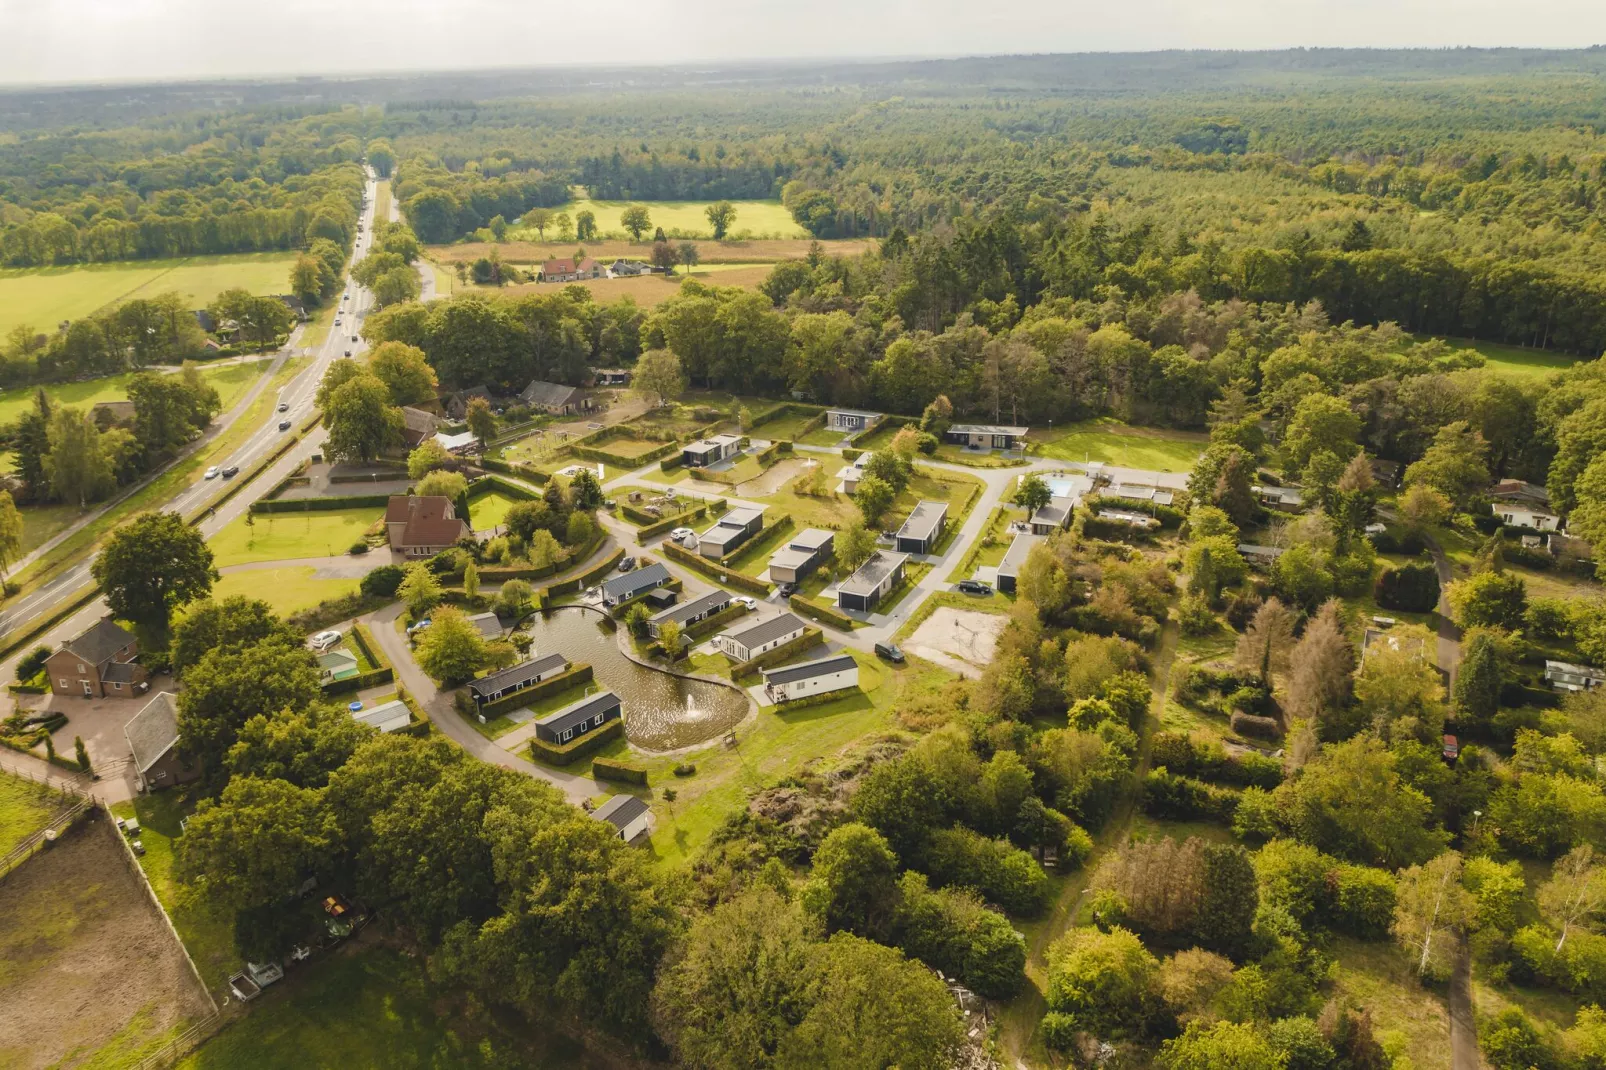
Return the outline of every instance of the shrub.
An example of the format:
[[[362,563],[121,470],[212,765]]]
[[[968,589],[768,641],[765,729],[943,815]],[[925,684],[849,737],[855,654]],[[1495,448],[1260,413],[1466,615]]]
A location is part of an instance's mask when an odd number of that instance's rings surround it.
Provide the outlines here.
[[[1272,717],[1257,716],[1241,712],[1232,712],[1230,719],[1230,726],[1233,731],[1242,735],[1270,739],[1277,739],[1283,734],[1280,720]]]
[[[689,763],[683,763],[675,766],[673,770],[673,774],[678,777],[687,777],[695,775],[697,768],[695,764]]]
[[[1388,871],[1364,866],[1340,864],[1335,871],[1336,909],[1331,921],[1334,928],[1362,939],[1381,939],[1387,936],[1394,913],[1396,898],[1396,880]]]
[[[648,781],[648,774],[645,767],[628,762],[598,757],[592,761],[592,775],[599,779],[646,785]]]
[[[1146,813],[1174,820],[1187,820],[1197,818],[1226,820],[1232,817],[1237,805],[1237,793],[1189,777],[1173,773],[1163,767],[1150,770],[1144,780],[1143,805]]]
[[[1279,813],[1274,797],[1270,792],[1258,787],[1249,787],[1244,790],[1238,798],[1233,817],[1232,827],[1235,835],[1245,840],[1262,841],[1270,839],[1277,835],[1280,828]]]
[[[924,876],[910,870],[900,879],[900,900],[893,928],[896,945],[908,954],[951,976],[989,999],[1007,999],[1017,991],[1024,980],[1026,949],[1024,940],[1003,916],[983,906],[972,892],[954,889],[928,891]]]
[[[53,652],[49,646],[41,645],[32,650],[18,663],[16,671],[17,679],[21,681],[27,681],[31,679],[43,670],[46,661]]]
[[[405,575],[404,570],[398,565],[385,565],[372,570],[363,577],[360,586],[361,593],[366,596],[393,598]]]
[[[348,550],[348,554],[355,556],[367,554],[370,548],[366,541],[360,540],[353,543]]]
[[[1161,1009],[1158,962],[1133,932],[1117,926],[1105,933],[1095,929],[1075,929],[1056,942],[1049,953],[1048,1004],[1056,1019],[1050,1041],[1061,1046],[1079,1029],[1107,1038],[1145,1033]]]
[[[1439,603],[1440,586],[1436,567],[1430,562],[1412,562],[1384,570],[1377,582],[1376,595],[1379,606],[1403,611],[1424,613],[1433,611]]]
[[[994,840],[962,827],[936,831],[932,834],[927,859],[927,868],[933,880],[942,885],[954,885],[972,888],[988,900],[1013,913],[1030,915],[1040,912],[1045,904],[1047,892],[1047,876],[1032,857],[1003,840]]]

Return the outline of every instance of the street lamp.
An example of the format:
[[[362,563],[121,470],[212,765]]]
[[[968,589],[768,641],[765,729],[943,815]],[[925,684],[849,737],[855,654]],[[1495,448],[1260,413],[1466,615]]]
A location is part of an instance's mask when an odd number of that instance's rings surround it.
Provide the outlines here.
[[[1482,810],[1474,810],[1474,821],[1472,829],[1468,836],[1475,838],[1479,821],[1482,815]]]

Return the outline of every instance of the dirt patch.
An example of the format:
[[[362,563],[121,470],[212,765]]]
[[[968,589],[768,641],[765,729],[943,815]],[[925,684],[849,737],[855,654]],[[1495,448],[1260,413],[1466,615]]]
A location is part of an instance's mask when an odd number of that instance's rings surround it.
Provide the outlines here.
[[[746,481],[735,488],[737,496],[745,498],[761,497],[777,493],[793,479],[807,469],[818,464],[818,460],[797,458],[778,462],[765,471],[759,477]]]
[[[903,645],[905,650],[966,677],[976,678],[993,658],[998,638],[1007,623],[1007,617],[998,614],[941,607],[922,623]]]
[[[52,848],[39,854],[0,883],[0,1065],[16,1068],[78,1065],[113,1041],[119,1053],[131,1054],[211,1010],[177,942],[127,862],[110,821],[99,817],[81,823]]]

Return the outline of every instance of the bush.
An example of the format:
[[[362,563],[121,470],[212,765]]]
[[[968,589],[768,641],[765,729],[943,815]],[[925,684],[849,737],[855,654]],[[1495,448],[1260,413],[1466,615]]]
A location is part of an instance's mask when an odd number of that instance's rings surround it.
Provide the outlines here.
[[[364,576],[360,584],[360,591],[364,596],[393,598],[405,575],[404,570],[398,565],[385,565],[372,570]]]
[[[1282,735],[1283,731],[1280,721],[1272,717],[1257,716],[1235,711],[1230,716],[1230,726],[1233,731],[1241,735],[1270,739],[1277,739]]]
[[[941,885],[955,885],[974,889],[986,899],[1013,913],[1029,915],[1039,913],[1044,907],[1048,890],[1046,874],[1032,857],[1003,840],[994,840],[963,827],[935,831],[931,837],[927,868],[933,880]]]
[[[697,768],[695,764],[691,763],[683,763],[675,766],[673,770],[673,774],[678,777],[688,777],[696,774]]]
[[[897,911],[893,925],[894,943],[904,952],[953,977],[987,998],[1006,999],[1018,991],[1024,979],[1026,952],[1024,940],[1003,916],[983,906],[973,893],[952,889],[929,891],[924,876],[910,870],[900,881]]]
[[[1163,766],[1152,770],[1144,777],[1143,806],[1146,813],[1173,820],[1188,820],[1200,818],[1212,820],[1230,820],[1237,806],[1237,793],[1192,778],[1172,773]]]
[[[17,679],[21,681],[26,681],[30,680],[44,669],[46,660],[50,657],[53,651],[49,646],[41,645],[32,650],[18,663],[16,671]]]
[[[1440,596],[1440,586],[1436,567],[1430,562],[1413,562],[1395,567],[1386,568],[1377,581],[1376,598],[1380,606],[1401,611],[1422,613],[1431,612],[1437,607]]]
[[[1362,939],[1373,940],[1385,938],[1388,934],[1396,903],[1396,882],[1394,876],[1386,871],[1365,866],[1342,864],[1335,871],[1336,909],[1331,921],[1334,928]]]
[[[1279,810],[1271,793],[1259,787],[1248,787],[1239,795],[1233,816],[1232,827],[1235,835],[1242,839],[1253,841],[1269,840],[1277,835],[1280,829]]]
[[[592,764],[592,773],[595,778],[644,785],[648,785],[648,774],[645,767],[633,763],[603,758],[595,758]]]
[[[357,556],[367,554],[370,548],[366,541],[359,540],[353,543],[348,550],[349,555]]]

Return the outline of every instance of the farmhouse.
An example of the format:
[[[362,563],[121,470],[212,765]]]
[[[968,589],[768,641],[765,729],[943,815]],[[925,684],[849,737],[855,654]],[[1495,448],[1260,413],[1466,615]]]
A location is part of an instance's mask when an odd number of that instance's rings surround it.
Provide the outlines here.
[[[698,553],[705,558],[719,559],[732,552],[762,529],[764,512],[763,507],[736,507],[730,509],[710,528],[698,537]]]
[[[974,449],[990,449],[1013,450],[1029,431],[1029,427],[1008,425],[954,424],[945,431],[943,437],[946,442]]]
[[[589,696],[534,722],[537,738],[549,743],[562,744],[601,727],[607,722],[622,718],[622,707],[619,697],[612,691],[604,691]]]
[[[776,551],[770,558],[768,569],[769,580],[778,583],[800,583],[833,554],[834,534],[826,530],[810,528],[794,535],[783,548]]]
[[[1561,517],[1538,505],[1525,503],[1519,500],[1504,500],[1490,503],[1492,512],[1505,525],[1532,529],[1536,531],[1546,532],[1559,531],[1562,523]]]
[[[105,617],[82,633],[66,642],[45,661],[53,694],[67,696],[132,698],[148,678],[145,667],[137,663],[138,647],[137,637]]]
[[[683,450],[682,456],[683,464],[689,467],[706,467],[717,463],[739,452],[740,437],[735,435],[721,434],[689,444]]]
[[[394,732],[410,725],[411,715],[406,703],[399,699],[395,699],[370,709],[354,711],[352,715],[354,720],[378,729],[382,733]]]
[[[498,400],[484,385],[465,388],[451,393],[444,398],[443,407],[454,418],[460,420],[466,417],[468,406],[476,398],[484,400],[495,409]]]
[[[901,581],[908,555],[877,550],[850,576],[837,587],[837,608],[868,612]]]
[[[829,409],[825,415],[827,428],[845,434],[854,434],[865,430],[873,426],[884,417],[882,413],[847,409]]]
[[[674,622],[684,627],[699,622],[730,607],[735,597],[722,589],[713,591],[660,612],[649,618],[647,625],[650,635],[657,637],[663,624],[667,622]]]
[[[542,280],[546,282],[572,282],[587,279],[597,279],[605,276],[604,267],[593,258],[585,257],[577,261],[573,258],[563,258],[544,261],[541,268]]]
[[[646,802],[634,795],[620,794],[614,796],[592,813],[594,819],[612,824],[625,842],[629,843],[647,831],[649,808]]]
[[[484,677],[471,681],[469,685],[470,694],[477,706],[502,699],[545,680],[556,676],[570,668],[566,657],[560,653],[552,653],[530,659],[520,664],[488,674]]]
[[[997,568],[995,579],[996,587],[1001,593],[1010,594],[1015,593],[1019,573],[1033,546],[1043,541],[1043,536],[1033,533],[1021,533],[1016,535]]]
[[[401,410],[404,422],[403,437],[406,444],[410,449],[416,447],[426,440],[436,435],[442,423],[440,418],[424,410],[409,406],[402,406]]]
[[[355,677],[359,674],[358,660],[355,654],[343,648],[336,648],[318,655],[317,659],[321,673],[321,684],[325,686],[335,682]]]
[[[1558,661],[1546,660],[1544,678],[1554,689],[1572,692],[1594,690],[1606,682],[1606,671],[1599,668]]]
[[[518,395],[519,400],[532,409],[551,414],[564,415],[592,409],[594,405],[590,397],[576,387],[536,380],[532,380]]]
[[[471,532],[466,521],[457,517],[451,499],[442,495],[391,495],[388,501],[385,520],[389,542],[393,550],[414,557],[431,556],[451,546]]]
[[[671,576],[663,564],[658,561],[608,580],[601,585],[602,597],[605,606],[614,607],[670,582]]]
[[[1033,513],[1028,522],[1031,533],[1035,535],[1047,536],[1068,528],[1074,515],[1075,501],[1072,497],[1056,496],[1051,498],[1050,502]]]
[[[859,683],[859,669],[857,661],[849,654],[841,653],[796,665],[763,671],[765,694],[775,704],[857,687]]]
[[[745,662],[802,636],[807,626],[798,616],[788,612],[739,630],[727,631],[715,637],[714,645],[735,662]]]
[[[181,761],[175,749],[179,737],[175,696],[169,692],[159,692],[125,726],[125,736],[130,748],[133,764],[141,789],[147,792],[195,779],[200,771]]]
[[[923,500],[918,502],[896,534],[895,547],[900,553],[915,554],[929,554],[941,536],[946,521],[947,503]]]

